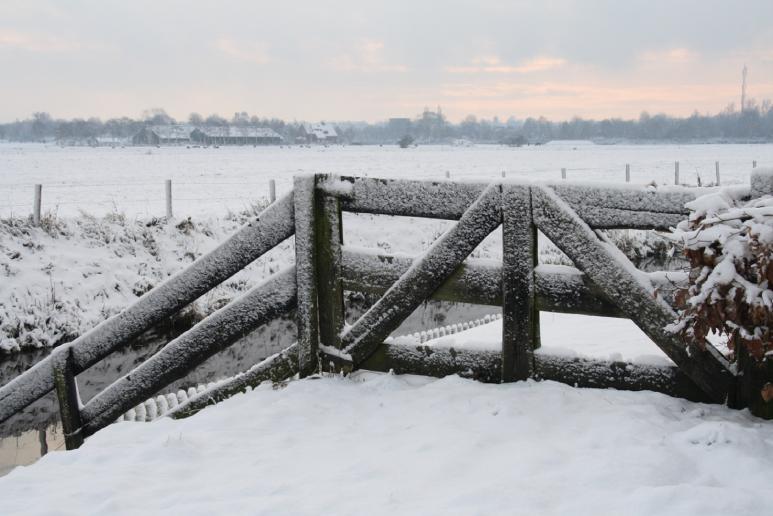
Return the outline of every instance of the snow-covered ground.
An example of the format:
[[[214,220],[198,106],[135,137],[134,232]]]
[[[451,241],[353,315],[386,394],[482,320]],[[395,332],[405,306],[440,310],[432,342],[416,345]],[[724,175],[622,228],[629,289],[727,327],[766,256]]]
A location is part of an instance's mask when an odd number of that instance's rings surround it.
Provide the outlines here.
[[[568,180],[625,182],[625,164],[630,164],[632,183],[643,184],[651,182],[673,184],[674,161],[680,161],[680,181],[695,185],[699,173],[704,184],[715,181],[715,160],[720,162],[722,183],[747,183],[753,159],[760,165],[773,164],[773,145],[578,145],[576,141],[515,148],[491,145],[467,147],[433,146],[401,149],[396,146],[256,147],[188,148],[184,147],[62,148],[53,145],[0,143],[0,217],[30,213],[35,182],[43,184],[43,208],[67,216],[78,214],[82,210],[97,215],[116,211],[128,215],[159,216],[164,214],[164,179],[173,180],[174,206],[176,216],[222,216],[229,211],[236,212],[267,196],[269,179],[275,179],[279,193],[290,190],[293,175],[303,172],[326,172],[339,174],[440,179],[449,171],[453,179],[484,180],[501,176],[503,170],[508,176],[544,180],[559,180],[562,168],[566,168]]]
[[[487,385],[453,376],[443,379],[358,373],[348,378],[333,377],[295,381],[278,390],[267,385],[209,408],[188,420],[114,424],[91,438],[78,451],[50,453],[29,467],[20,467],[0,479],[4,514],[193,514],[477,515],[505,514],[520,515],[769,515],[773,497],[769,484],[773,457],[773,424],[720,406],[698,404],[653,393],[578,389],[551,382]]]

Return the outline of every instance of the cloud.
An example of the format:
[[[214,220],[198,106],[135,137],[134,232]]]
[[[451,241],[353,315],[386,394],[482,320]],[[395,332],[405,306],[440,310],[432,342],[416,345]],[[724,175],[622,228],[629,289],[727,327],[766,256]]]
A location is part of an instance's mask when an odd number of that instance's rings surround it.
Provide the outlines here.
[[[222,53],[234,60],[260,65],[268,64],[271,60],[265,45],[258,43],[250,43],[240,42],[228,37],[221,37],[214,42],[213,46]]]
[[[696,59],[697,55],[689,49],[679,47],[681,48],[674,48],[662,51],[646,51],[640,54],[639,59],[644,62],[653,63],[658,63],[681,64],[690,62]]]
[[[77,42],[68,40],[54,36],[23,32],[12,30],[0,29],[0,49],[6,48],[22,50],[39,53],[66,52],[80,49],[83,46]]]
[[[340,55],[331,59],[328,64],[330,68],[339,71],[382,72],[404,72],[408,70],[407,66],[400,64],[394,64],[387,62],[384,56],[384,50],[385,46],[383,42],[372,40],[364,40],[357,45],[353,52]]]
[[[501,74],[526,74],[545,71],[562,67],[568,62],[562,58],[544,56],[540,56],[524,61],[517,65],[511,65],[503,64],[499,58],[495,56],[482,56],[472,59],[472,65],[464,66],[452,66],[446,67],[446,71],[450,73],[463,74],[486,73]]]

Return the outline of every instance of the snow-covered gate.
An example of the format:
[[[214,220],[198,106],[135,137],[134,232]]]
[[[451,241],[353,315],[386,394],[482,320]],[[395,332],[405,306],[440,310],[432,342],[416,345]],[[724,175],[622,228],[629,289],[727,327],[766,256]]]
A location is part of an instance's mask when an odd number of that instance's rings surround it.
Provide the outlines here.
[[[684,204],[699,195],[697,189],[500,182],[487,184],[376,179],[318,175],[295,178],[294,191],[280,199],[216,249],[138,300],[135,304],[69,344],[59,347],[47,358],[0,389],[0,422],[55,389],[68,448],[78,447],[83,440],[246,334],[282,313],[297,308],[298,343],[238,375],[220,383],[170,411],[175,418],[189,415],[212,403],[267,380],[276,381],[328,371],[350,371],[357,368],[439,376],[456,373],[491,382],[523,380],[530,377],[555,380],[580,386],[649,389],[698,400],[744,404],[735,398],[735,372],[709,343],[686,342],[663,329],[677,317],[669,302],[658,292],[662,276],[642,274],[597,230],[615,228],[662,229],[674,226],[687,215]],[[164,348],[84,404],[77,393],[76,376],[163,319],[169,317],[295,233],[296,264],[272,276],[168,344]],[[677,367],[655,367],[539,354],[539,310],[630,318],[673,360]],[[412,311],[428,298],[503,306],[502,350],[495,352],[431,348],[409,340],[388,337]],[[413,259],[344,246],[341,211],[458,220],[425,253]],[[549,237],[577,266],[560,270],[537,268],[537,231]],[[345,324],[343,307],[344,289],[381,294],[377,302],[351,326]],[[503,231],[503,263],[466,259],[476,246],[501,224]]]

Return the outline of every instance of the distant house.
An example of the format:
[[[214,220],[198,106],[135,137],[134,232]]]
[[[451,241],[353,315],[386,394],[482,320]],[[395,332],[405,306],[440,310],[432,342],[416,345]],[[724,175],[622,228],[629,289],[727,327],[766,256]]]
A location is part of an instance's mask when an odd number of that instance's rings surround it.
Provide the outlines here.
[[[261,145],[278,144],[282,143],[282,137],[272,129],[268,128],[244,127],[228,126],[230,127],[200,127],[191,132],[191,140],[194,142],[207,145]]]
[[[309,143],[338,143],[338,135],[334,127],[330,124],[323,122],[313,124],[304,124],[301,129],[302,136]]]
[[[98,136],[89,139],[88,144],[93,147],[114,147],[125,146],[129,142],[127,138],[111,136]]]
[[[190,143],[191,137],[194,127],[189,125],[163,125],[159,126],[147,126],[132,137],[132,145],[177,145]]]

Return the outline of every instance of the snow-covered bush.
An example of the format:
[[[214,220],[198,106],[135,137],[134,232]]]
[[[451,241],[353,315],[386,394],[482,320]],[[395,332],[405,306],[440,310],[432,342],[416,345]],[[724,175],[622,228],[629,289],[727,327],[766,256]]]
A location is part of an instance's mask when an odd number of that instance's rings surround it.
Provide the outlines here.
[[[746,202],[729,191],[721,191],[698,198],[687,205],[691,212],[689,219],[678,226],[675,236],[683,243],[690,264],[689,287],[679,292],[677,302],[680,307],[680,322],[675,328],[702,341],[710,332],[727,336],[729,348],[737,355],[741,348],[760,361],[766,353],[773,354],[773,336],[770,331],[773,320],[773,207],[773,196],[766,196]]]

